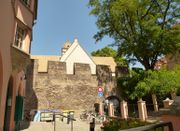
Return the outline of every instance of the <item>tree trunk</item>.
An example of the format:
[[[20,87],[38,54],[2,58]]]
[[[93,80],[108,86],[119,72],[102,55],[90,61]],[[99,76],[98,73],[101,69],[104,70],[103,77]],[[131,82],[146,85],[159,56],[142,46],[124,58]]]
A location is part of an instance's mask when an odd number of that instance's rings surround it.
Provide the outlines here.
[[[150,65],[152,64],[148,62],[150,61],[148,61],[142,60],[144,61],[140,62],[145,68],[146,72],[148,70],[154,70],[154,68],[155,64]]]
[[[142,98],[143,97],[138,97],[138,101],[143,101]]]
[[[152,94],[152,98],[154,109],[155,112],[158,112],[158,107],[157,98],[155,94]]]

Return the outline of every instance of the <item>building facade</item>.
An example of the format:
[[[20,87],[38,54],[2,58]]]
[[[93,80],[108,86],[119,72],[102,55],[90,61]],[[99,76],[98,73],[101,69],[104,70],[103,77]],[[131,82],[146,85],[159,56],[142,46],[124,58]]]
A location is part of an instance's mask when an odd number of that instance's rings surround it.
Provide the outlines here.
[[[77,110],[89,110],[94,108],[94,104],[101,102],[107,97],[112,95],[116,95],[115,86],[114,75],[116,64],[113,58],[109,57],[93,57],[89,56],[79,43],[76,38],[72,44],[69,41],[65,43],[61,51],[62,56],[31,56],[32,61],[33,59],[31,75],[29,77],[33,78],[32,82],[32,86],[33,90],[29,91],[27,95],[28,99],[25,108],[27,116],[31,110],[35,110],[31,107],[35,107],[35,109],[61,109],[68,110],[66,109]],[[98,96],[98,88],[100,85],[103,89],[103,96]],[[37,96],[37,104],[30,100],[36,99]],[[35,96],[31,97],[33,93],[31,91],[35,91]]]
[[[18,128],[19,121],[22,120],[24,99],[26,87],[26,67],[31,63],[30,56],[30,50],[32,38],[32,29],[34,24],[37,17],[37,0],[0,0],[0,20],[1,18],[0,27],[1,31],[0,32],[0,112],[1,110],[0,117],[0,131],[12,131]]]
[[[93,60],[89,56],[86,52],[80,45],[78,42],[78,39],[75,39],[73,43],[70,45],[69,46],[67,50],[65,52],[63,47],[62,52],[63,50],[62,55],[62,56],[60,60],[61,62],[65,62],[66,64],[66,68],[67,74],[74,74],[73,67],[74,69],[74,63],[78,63],[89,64],[91,70],[91,74],[96,74],[96,66]],[[64,46],[65,48],[66,46],[66,42]]]

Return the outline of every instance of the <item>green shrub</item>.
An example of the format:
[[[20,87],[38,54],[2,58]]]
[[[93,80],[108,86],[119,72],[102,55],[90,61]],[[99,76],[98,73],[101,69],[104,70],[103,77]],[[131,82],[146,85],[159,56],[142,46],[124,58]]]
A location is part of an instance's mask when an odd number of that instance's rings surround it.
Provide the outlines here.
[[[120,129],[126,129],[133,128],[146,125],[150,124],[151,123],[143,122],[142,122],[136,119],[130,119],[126,120],[112,120],[104,122],[103,125],[104,126],[103,131],[116,131]]]

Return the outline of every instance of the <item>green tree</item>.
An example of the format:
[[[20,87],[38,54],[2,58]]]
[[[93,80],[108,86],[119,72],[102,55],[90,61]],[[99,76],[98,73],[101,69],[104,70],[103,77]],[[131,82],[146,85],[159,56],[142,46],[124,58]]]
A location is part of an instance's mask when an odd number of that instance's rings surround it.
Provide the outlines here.
[[[133,60],[138,61],[144,66],[146,70],[150,69],[154,69],[154,66],[159,56],[165,55],[172,52],[176,48],[176,44],[180,42],[180,27],[172,27],[180,18],[180,10],[178,2],[180,0],[119,0],[89,0],[89,6],[92,7],[90,14],[96,16],[97,20],[96,24],[100,31],[93,37],[98,41],[102,39],[103,37],[107,35],[114,39],[115,43],[114,44],[118,46],[118,54],[125,56],[131,61]]]
[[[135,91],[135,88],[137,85],[139,81],[143,80],[145,76],[145,72],[143,70],[137,71],[135,71],[131,70],[130,75],[131,76],[123,77],[118,78],[117,83],[117,87],[121,88],[119,89],[121,94],[121,96],[124,100],[133,99],[138,96],[141,98],[141,96],[144,96],[145,95],[143,91],[139,91],[138,93],[137,88]]]
[[[109,47],[105,47],[101,49],[96,50],[98,51],[94,51],[90,54],[93,56],[109,57],[113,57],[115,61],[118,66],[126,66],[127,67],[128,66],[128,62],[123,58],[119,56],[118,57],[117,51]]]
[[[113,57],[113,58],[117,56],[117,51],[113,49],[108,47],[105,47],[101,49],[96,50],[98,51],[94,51],[90,54],[93,56],[97,56],[108,57]]]
[[[162,69],[158,71],[149,71],[146,73],[146,77],[142,80],[138,82],[138,83],[135,87],[134,92],[130,95],[133,100],[135,97],[139,97],[141,98],[146,95],[150,93],[151,95],[152,93],[152,99],[154,104],[157,104],[156,99],[156,95],[164,96],[170,93],[178,92],[177,91],[179,88],[180,90],[180,67],[176,67],[176,68],[172,70]]]

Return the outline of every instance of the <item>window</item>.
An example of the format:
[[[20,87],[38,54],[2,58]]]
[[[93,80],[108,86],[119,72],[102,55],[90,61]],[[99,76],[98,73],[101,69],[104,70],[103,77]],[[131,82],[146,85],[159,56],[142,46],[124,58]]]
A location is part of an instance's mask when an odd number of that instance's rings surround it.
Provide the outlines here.
[[[19,48],[22,49],[23,47],[23,42],[25,38],[26,32],[24,29],[18,26],[17,27],[16,32],[15,41],[14,45]]]
[[[30,7],[30,0],[22,0],[23,3],[28,7]]]

